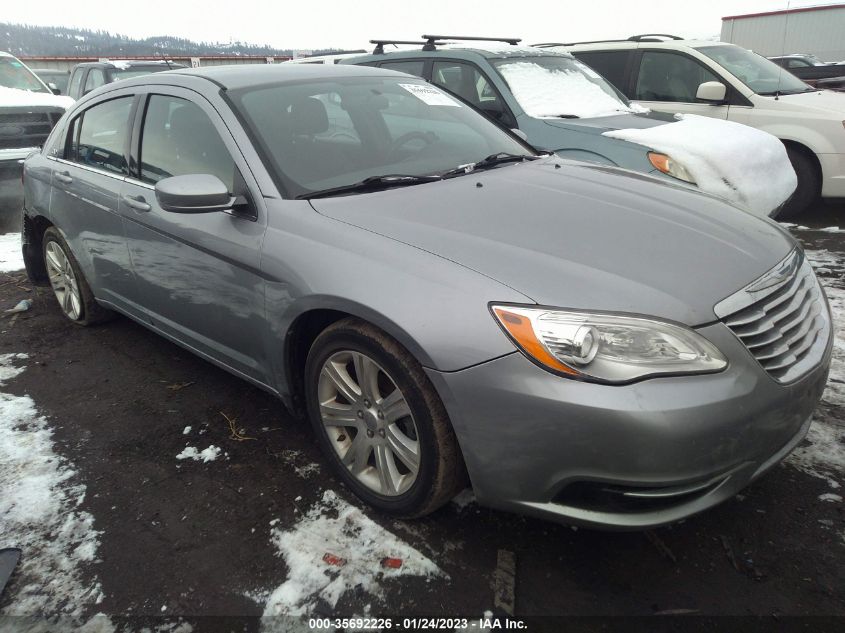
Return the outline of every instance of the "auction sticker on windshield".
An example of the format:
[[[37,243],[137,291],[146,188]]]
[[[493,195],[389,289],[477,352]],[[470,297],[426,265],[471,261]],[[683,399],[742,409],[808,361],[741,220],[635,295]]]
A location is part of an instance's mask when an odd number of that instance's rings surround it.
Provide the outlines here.
[[[447,95],[432,86],[419,84],[398,84],[403,88],[429,105],[452,106],[461,107],[459,103]]]

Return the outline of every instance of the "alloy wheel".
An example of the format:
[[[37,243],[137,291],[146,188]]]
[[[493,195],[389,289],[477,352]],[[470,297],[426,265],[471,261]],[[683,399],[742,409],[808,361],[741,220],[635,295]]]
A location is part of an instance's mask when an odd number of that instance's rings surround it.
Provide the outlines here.
[[[394,497],[405,493],[416,481],[420,465],[420,444],[416,425],[407,401],[393,379],[373,359],[358,351],[344,350],[333,354],[323,363],[318,382],[319,413],[328,437],[342,464],[363,484],[372,491],[385,496]]]
[[[78,284],[69,259],[59,244],[54,241],[49,241],[45,250],[45,258],[48,275],[53,290],[61,308],[70,319],[75,321],[80,317],[82,309],[82,300]]]

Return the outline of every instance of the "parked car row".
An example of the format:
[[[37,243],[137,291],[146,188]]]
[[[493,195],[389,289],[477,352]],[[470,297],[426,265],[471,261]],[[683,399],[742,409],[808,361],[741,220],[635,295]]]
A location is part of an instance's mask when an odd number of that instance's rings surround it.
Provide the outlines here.
[[[425,51],[368,56],[360,63],[239,66],[171,70],[99,86],[71,105],[42,148],[25,160],[24,259],[32,282],[51,286],[60,309],[73,324],[90,325],[119,312],[276,396],[288,407],[307,416],[327,461],[352,492],[384,513],[413,518],[434,511],[470,483],[480,504],[587,526],[639,529],[679,520],[729,499],[784,458],[803,439],[826,382],[833,341],[830,310],[822,288],[794,238],[785,229],[687,185],[674,185],[670,167],[657,178],[606,163],[641,160],[647,150],[614,142],[604,164],[538,151],[521,137],[562,123],[596,153],[601,122],[548,116],[594,113],[595,104],[583,100],[580,110],[538,108],[558,98],[521,93],[523,74],[560,71],[621,117],[658,129],[677,129],[630,106],[626,98],[567,55],[513,46],[515,58],[463,47],[449,52],[427,41]],[[527,124],[519,135],[506,127]]]
[[[402,71],[423,78],[453,94],[507,128],[515,129],[534,146],[551,151],[562,157],[589,161],[646,173],[676,184],[697,186],[706,191],[732,198],[738,205],[763,215],[778,215],[795,188],[795,179],[785,149],[770,136],[746,129],[737,131],[726,124],[697,137],[683,149],[685,159],[656,145],[667,130],[656,129],[679,125],[671,114],[657,113],[632,103],[597,72],[568,53],[518,45],[520,40],[424,35],[424,45],[414,50],[384,52],[385,41],[379,40],[373,55],[347,58],[340,63],[377,66]],[[744,171],[723,163],[712,153],[716,143],[727,145],[738,161],[744,156],[755,164]],[[654,133],[631,142],[614,134],[621,130],[645,131],[651,127]],[[761,197],[764,180],[774,181],[765,186],[775,193],[770,199]],[[454,40],[467,40],[467,44],[442,44]],[[685,125],[695,127],[693,120]]]
[[[823,62],[814,56],[793,54],[779,57],[769,57],[770,60],[804,81],[813,86],[828,89],[845,90],[845,62]]]

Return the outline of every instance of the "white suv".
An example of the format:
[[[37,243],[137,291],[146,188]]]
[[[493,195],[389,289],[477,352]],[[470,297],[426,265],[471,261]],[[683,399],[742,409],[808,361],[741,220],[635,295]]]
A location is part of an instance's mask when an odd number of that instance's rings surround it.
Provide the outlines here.
[[[796,214],[812,204],[819,194],[826,198],[845,198],[845,93],[815,89],[760,55],[734,45],[720,42],[685,40],[672,36],[643,35],[625,40],[539,46],[568,51],[603,75],[629,98],[653,110],[674,113],[690,113],[736,121],[768,132],[783,140],[798,178],[798,188],[789,203],[785,214]]]

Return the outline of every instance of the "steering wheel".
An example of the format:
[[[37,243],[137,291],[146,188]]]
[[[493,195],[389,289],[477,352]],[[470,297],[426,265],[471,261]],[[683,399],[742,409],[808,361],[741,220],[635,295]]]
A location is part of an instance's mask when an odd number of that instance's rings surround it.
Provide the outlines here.
[[[389,152],[389,156],[392,156],[406,144],[413,140],[421,140],[425,143],[427,148],[438,140],[437,135],[431,132],[426,133],[417,131],[413,131],[404,134],[397,138],[391,145]]]

